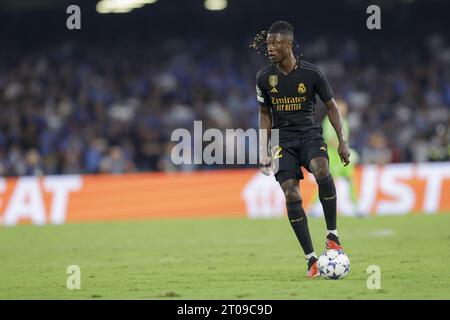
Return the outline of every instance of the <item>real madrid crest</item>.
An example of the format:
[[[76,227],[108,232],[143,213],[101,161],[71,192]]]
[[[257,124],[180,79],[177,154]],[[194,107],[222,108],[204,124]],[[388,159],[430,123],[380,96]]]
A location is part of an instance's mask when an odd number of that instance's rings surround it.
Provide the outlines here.
[[[305,83],[299,83],[298,87],[298,91],[300,94],[304,94],[306,91],[307,90],[305,85],[303,84]]]

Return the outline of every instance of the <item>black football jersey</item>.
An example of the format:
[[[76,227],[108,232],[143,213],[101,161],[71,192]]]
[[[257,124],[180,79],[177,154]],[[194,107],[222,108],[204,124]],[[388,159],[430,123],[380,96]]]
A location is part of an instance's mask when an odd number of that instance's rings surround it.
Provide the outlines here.
[[[324,103],[333,98],[333,92],[326,78],[321,70],[318,66],[301,60],[289,74],[285,75],[273,64],[268,65],[260,70],[257,74],[256,79],[256,83],[257,99],[261,106],[270,108],[272,115],[272,129],[279,129],[279,135],[280,141],[286,141],[301,138],[305,138],[322,134],[322,127],[316,123],[314,114],[317,94]]]

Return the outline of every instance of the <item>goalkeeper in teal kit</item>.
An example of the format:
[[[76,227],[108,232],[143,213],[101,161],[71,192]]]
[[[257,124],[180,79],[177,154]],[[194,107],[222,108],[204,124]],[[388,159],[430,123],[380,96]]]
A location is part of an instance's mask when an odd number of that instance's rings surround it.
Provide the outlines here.
[[[331,175],[336,179],[343,178],[347,181],[349,187],[349,191],[352,208],[352,212],[358,215],[357,204],[357,194],[354,180],[355,170],[355,165],[358,161],[358,157],[356,151],[350,148],[353,160],[348,166],[342,166],[340,157],[337,150],[339,142],[337,138],[333,127],[328,118],[326,116],[322,123],[323,133],[323,138],[328,146],[329,166]],[[337,104],[339,108],[339,111],[342,116],[342,124],[345,141],[349,141],[349,125],[347,119],[347,111],[348,107],[346,102],[341,99],[337,99]],[[318,198],[316,197],[312,203],[311,216],[318,216],[321,212],[321,206]],[[350,212],[345,212],[345,214],[350,214]]]

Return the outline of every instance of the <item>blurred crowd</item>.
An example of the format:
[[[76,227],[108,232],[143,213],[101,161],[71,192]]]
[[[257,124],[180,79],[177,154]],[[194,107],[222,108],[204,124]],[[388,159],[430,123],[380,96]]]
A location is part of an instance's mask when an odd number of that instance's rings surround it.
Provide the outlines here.
[[[84,45],[72,43],[26,51],[10,48],[0,50],[0,175],[5,176],[84,173],[120,173],[142,171],[174,171],[212,168],[207,165],[174,165],[171,160],[171,151],[176,142],[170,142],[172,131],[177,128],[192,130],[194,120],[203,120],[203,130],[210,128],[245,128],[258,128],[258,106],[255,97],[255,77],[257,70],[267,63],[264,56],[259,56],[248,48],[246,43],[236,48],[193,41],[171,40],[157,46],[144,47],[136,45]],[[304,59],[320,65],[338,97],[345,99],[349,103],[350,146],[358,152],[361,164],[376,163],[442,161],[450,160],[450,42],[437,34],[411,46],[399,43],[374,47],[351,39],[318,39],[306,42],[302,51]],[[318,119],[324,115],[324,105],[318,103]]]

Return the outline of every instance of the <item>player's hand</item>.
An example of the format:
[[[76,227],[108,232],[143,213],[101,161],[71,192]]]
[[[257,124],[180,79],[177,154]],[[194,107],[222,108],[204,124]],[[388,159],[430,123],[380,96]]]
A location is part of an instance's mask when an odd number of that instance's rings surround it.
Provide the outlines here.
[[[260,172],[266,176],[270,176],[272,173],[273,172],[272,167],[271,165],[260,165]]]
[[[260,159],[259,168],[261,173],[267,176],[271,175],[272,171],[273,173],[272,165],[272,161],[271,157],[267,156],[261,156],[260,154]]]
[[[347,166],[350,162],[349,157],[350,159],[350,152],[346,142],[345,141],[341,141],[343,142],[340,142],[338,147],[338,151],[341,161],[344,165],[345,166]]]

